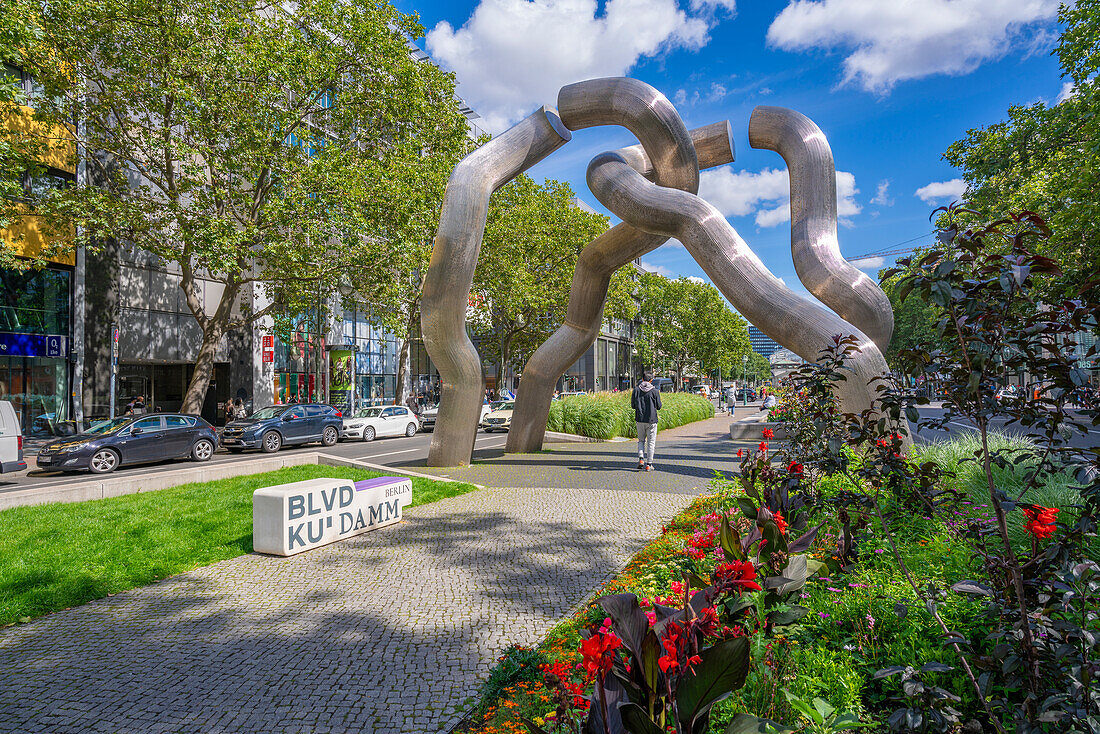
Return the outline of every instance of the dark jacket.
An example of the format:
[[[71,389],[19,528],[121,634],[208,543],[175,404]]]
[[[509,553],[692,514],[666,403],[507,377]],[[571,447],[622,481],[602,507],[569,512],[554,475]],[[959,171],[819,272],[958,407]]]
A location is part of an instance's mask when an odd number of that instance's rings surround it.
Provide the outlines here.
[[[631,399],[631,405],[635,412],[636,422],[640,423],[653,424],[658,423],[658,412],[662,407],[659,389],[649,382],[642,381],[634,390]]]

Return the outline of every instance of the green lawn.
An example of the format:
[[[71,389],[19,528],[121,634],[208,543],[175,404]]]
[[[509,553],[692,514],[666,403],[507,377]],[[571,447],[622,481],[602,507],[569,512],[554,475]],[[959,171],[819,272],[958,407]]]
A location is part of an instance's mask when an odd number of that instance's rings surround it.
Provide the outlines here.
[[[14,508],[0,512],[0,626],[81,604],[252,551],[252,492],[261,487],[323,477],[363,480],[384,474],[354,468],[304,465],[271,472],[204,483],[193,483],[158,491],[87,502]],[[473,485],[413,478],[413,507],[475,490]]]

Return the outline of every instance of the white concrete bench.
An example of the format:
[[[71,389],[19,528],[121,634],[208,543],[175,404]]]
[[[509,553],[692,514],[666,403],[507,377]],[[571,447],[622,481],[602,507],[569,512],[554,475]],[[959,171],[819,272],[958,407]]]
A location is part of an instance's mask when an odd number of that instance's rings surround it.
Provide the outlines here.
[[[258,553],[288,556],[396,523],[402,518],[402,508],[412,500],[412,484],[409,478],[389,476],[357,482],[341,479],[315,479],[258,489],[253,493],[253,548]]]

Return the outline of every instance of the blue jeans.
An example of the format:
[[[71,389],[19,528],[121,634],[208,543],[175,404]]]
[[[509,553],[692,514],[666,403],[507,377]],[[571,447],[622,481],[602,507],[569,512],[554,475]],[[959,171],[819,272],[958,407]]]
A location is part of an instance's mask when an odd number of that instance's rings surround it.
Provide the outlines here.
[[[636,423],[638,439],[638,452],[639,460],[644,460],[648,464],[652,464],[655,450],[655,445],[657,433],[657,423],[640,423]]]

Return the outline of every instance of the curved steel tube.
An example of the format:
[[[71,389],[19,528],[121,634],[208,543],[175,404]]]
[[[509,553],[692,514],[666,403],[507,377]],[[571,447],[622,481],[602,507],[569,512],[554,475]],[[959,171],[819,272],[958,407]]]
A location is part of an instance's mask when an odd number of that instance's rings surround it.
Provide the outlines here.
[[[793,110],[779,107],[757,106],[750,117],[749,138],[751,147],[776,151],[783,157],[789,170],[791,210],[791,247],[796,272],[807,290],[844,319],[870,337],[882,352],[886,351],[893,329],[893,311],[888,298],[874,280],[845,260],[840,251],[837,235],[837,207],[835,166],[829,143],[820,128],[809,118]]]
[[[598,334],[599,323],[612,273],[623,264],[660,245],[667,239],[638,232],[628,225],[619,225],[598,238],[578,258],[566,321],[537,351],[542,353],[536,360],[534,354],[523,372],[505,450],[512,452],[533,451],[541,447],[554,384],[560,376]],[[589,80],[565,86],[558,93],[558,110],[563,123],[572,130],[604,125],[620,125],[631,131],[641,143],[623,152],[640,168],[650,169],[657,184],[697,192],[699,183],[698,160],[691,137],[677,111],[664,95],[650,85],[633,79],[616,77]],[[622,261],[621,255],[630,255],[629,259]],[[554,372],[563,361],[564,368]]]
[[[655,186],[630,167],[622,156],[605,152],[592,160],[587,171],[588,184],[599,200],[624,221],[651,232],[679,239],[739,313],[777,342],[789,348],[808,361],[817,361],[822,349],[831,345],[834,335],[854,335],[860,350],[847,361],[852,374],[836,387],[842,410],[859,413],[871,407],[873,397],[869,381],[889,370],[881,352],[870,338],[831,311],[798,296],[772,275],[716,208],[704,200],[688,192]]]
[[[572,136],[553,109],[543,107],[467,156],[456,166],[446,188],[439,225],[422,293],[422,332],[426,348],[441,377],[441,399],[436,427],[432,437],[427,462],[428,466],[453,466],[470,462],[483,400],[483,377],[481,359],[467,335],[465,319],[470,291],[486,222],[489,200],[492,192],[566,143]]]
[[[598,237],[583,250],[577,261],[565,322],[535,352],[524,367],[506,447],[507,452],[530,453],[541,449],[544,441],[548,414],[557,380],[591,345],[599,335],[610,281],[615,271],[666,242],[669,237],[645,233],[622,222]],[[728,120],[690,130],[690,136],[702,170],[734,161],[734,146]],[[656,174],[654,165],[640,144],[616,151],[638,172],[652,180]]]

